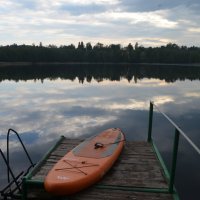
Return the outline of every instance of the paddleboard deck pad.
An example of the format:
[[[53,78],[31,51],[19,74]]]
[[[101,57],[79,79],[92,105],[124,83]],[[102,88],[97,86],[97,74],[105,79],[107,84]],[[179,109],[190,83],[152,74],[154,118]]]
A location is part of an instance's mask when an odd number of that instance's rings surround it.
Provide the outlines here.
[[[49,172],[45,179],[44,186],[47,192],[51,193],[55,195],[68,195],[73,194],[82,190],[90,186],[100,180],[104,175],[112,166],[119,156],[123,148],[125,142],[125,138],[123,132],[118,128],[112,128],[102,132],[95,136],[89,138],[84,141],[65,155],[64,157],[59,160]]]

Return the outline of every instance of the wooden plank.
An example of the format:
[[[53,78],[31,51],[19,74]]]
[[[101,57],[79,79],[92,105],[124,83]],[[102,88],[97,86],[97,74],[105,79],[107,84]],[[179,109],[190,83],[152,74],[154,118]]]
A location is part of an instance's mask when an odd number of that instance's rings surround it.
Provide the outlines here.
[[[107,185],[118,185],[127,186],[144,187],[167,188],[167,185],[163,175],[163,173],[158,161],[152,149],[150,144],[146,142],[126,142],[126,145],[120,157],[114,166],[100,183]],[[74,140],[76,141],[69,140],[69,141],[65,139],[62,143],[48,158],[45,163],[38,171],[33,177],[33,179],[40,179],[44,180],[44,179],[48,172],[59,159],[68,151],[72,148],[76,146],[81,140]],[[64,149],[62,151],[59,149]]]
[[[98,184],[102,185],[125,186],[134,187],[157,188],[167,188],[167,183],[165,179],[163,171],[152,148],[150,144],[146,142],[137,142],[126,142],[125,148],[123,150],[121,155],[110,171],[106,175]],[[106,199],[110,200],[127,199],[144,199],[148,200],[152,199],[159,200],[167,200],[172,199],[171,195],[167,194],[161,194],[138,192],[122,191],[114,190],[112,191],[104,189],[99,189],[93,187],[80,193],[72,196],[67,199],[76,200],[85,200],[83,199],[92,200],[92,199],[99,200]],[[64,139],[58,147],[50,155],[43,165],[32,178],[34,180],[44,180],[49,171],[57,161],[69,151],[79,144],[82,140],[72,140]],[[50,195],[46,193],[43,188],[34,188],[34,184],[29,192],[30,199],[37,199],[39,196],[39,199],[51,199]]]
[[[71,140],[73,139],[66,139],[66,138],[62,140],[62,141],[56,149],[52,152],[44,163],[37,171],[34,175],[33,173],[32,179],[39,180],[37,179],[43,180],[48,173],[48,172],[58,160],[62,158],[65,154],[79,144],[82,140],[77,139]]]
[[[101,189],[91,187],[86,190],[80,192],[74,195],[73,195],[66,197],[61,197],[62,200],[110,200],[131,200],[129,199],[136,200],[173,200],[173,199],[172,195],[168,194],[158,193],[154,193],[136,192],[130,191]],[[34,188],[28,195],[28,199],[35,200],[40,199],[42,200],[59,199],[57,196],[55,199],[55,197],[45,192],[44,189],[40,188]]]
[[[104,199],[109,200],[123,200],[127,199],[148,200],[172,200],[173,198],[168,194],[152,193],[136,192],[128,191],[104,189],[98,189],[93,187],[86,190],[70,197],[67,198],[70,200],[93,200],[91,199],[100,200]]]
[[[163,170],[162,170],[158,161],[150,145],[145,142],[128,142],[125,147],[121,155],[116,163],[113,167],[107,174],[104,178],[100,183],[100,184],[107,185],[116,185],[127,186],[137,187],[160,188],[168,188],[167,183],[164,176]],[[140,155],[139,152],[144,152],[144,149],[150,153],[148,156]],[[131,154],[133,150],[138,153],[137,155]],[[143,150],[142,147],[143,144],[145,147]],[[129,154],[126,153],[129,152]]]

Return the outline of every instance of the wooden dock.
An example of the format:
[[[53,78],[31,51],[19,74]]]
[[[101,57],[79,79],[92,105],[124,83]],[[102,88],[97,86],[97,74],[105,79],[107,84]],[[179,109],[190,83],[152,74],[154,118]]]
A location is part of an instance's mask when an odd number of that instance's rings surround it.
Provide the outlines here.
[[[77,194],[70,196],[61,198],[61,199],[80,200],[104,200],[102,199],[113,200],[129,199],[136,200],[170,200],[175,199],[172,194],[168,194],[168,184],[164,173],[156,154],[153,149],[151,143],[145,142],[129,142],[127,141],[122,153],[118,160],[112,168],[99,183]],[[63,137],[57,144],[34,169],[34,170],[27,175],[24,179],[23,186],[23,199],[60,199],[45,192],[43,185],[45,177],[54,164],[64,155],[82,141],[74,139],[73,140]]]

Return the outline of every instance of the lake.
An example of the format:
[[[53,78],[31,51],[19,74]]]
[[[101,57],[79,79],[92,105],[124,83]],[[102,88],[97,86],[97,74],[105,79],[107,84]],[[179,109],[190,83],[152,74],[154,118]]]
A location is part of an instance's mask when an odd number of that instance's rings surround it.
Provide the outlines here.
[[[200,147],[200,67],[184,66],[135,65],[127,64],[110,64],[100,65],[84,64],[56,65],[50,64],[48,65],[37,65],[0,67],[0,103],[1,107],[0,114],[0,146],[5,152],[6,146],[6,133],[9,128],[16,130],[21,136],[34,161],[37,162],[62,134],[70,138],[85,138],[111,127],[120,127],[126,135],[127,140],[147,140],[149,105],[150,100],[154,101],[159,107],[163,111],[170,116],[187,135]],[[176,187],[182,200],[193,199],[199,199],[200,172],[199,174],[200,162],[199,156],[181,135],[178,156],[176,179]],[[153,137],[169,169],[171,164],[174,129],[164,117],[155,110],[154,114],[153,129]],[[19,144],[14,136],[11,136],[10,147],[11,145],[11,163],[16,173],[18,172],[29,164]],[[1,158],[0,173],[0,186],[3,187],[6,179],[6,168]]]

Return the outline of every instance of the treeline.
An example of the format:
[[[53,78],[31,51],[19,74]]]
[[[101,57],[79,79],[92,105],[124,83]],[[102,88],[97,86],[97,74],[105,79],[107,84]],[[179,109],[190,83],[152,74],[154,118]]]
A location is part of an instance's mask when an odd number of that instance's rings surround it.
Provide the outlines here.
[[[98,43],[93,46],[89,43],[84,44],[83,42],[79,42],[78,46],[76,48],[74,44],[68,45],[63,45],[59,46],[53,45],[43,46],[41,42],[39,45],[18,45],[16,44],[4,46],[0,46],[0,62],[87,62],[102,63],[111,62],[124,63],[122,62],[131,63],[200,63],[200,47],[194,47],[179,46],[175,44],[170,43],[165,46],[155,47],[144,47],[137,44],[133,45],[130,42],[127,47],[123,47],[119,44],[103,45],[102,43]]]

